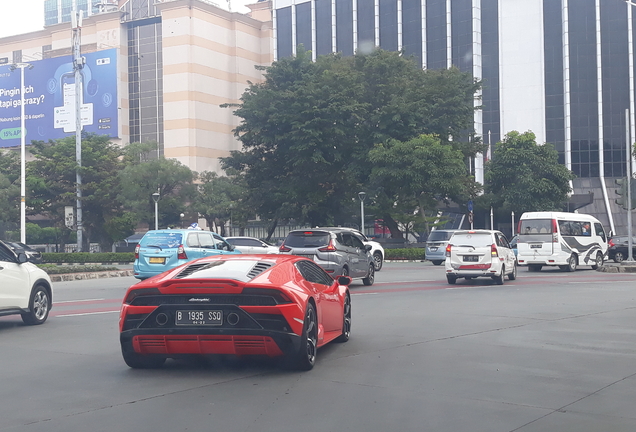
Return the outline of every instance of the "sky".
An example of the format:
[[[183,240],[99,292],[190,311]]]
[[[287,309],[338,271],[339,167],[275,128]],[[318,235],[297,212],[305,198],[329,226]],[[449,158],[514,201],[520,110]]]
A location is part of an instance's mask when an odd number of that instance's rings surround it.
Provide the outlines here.
[[[27,33],[43,29],[44,23],[44,0],[0,0],[0,38],[20,34]],[[243,5],[255,3],[258,0],[232,0],[232,7],[234,11],[243,12],[250,11]],[[222,8],[227,9],[227,0],[216,0],[216,3]]]

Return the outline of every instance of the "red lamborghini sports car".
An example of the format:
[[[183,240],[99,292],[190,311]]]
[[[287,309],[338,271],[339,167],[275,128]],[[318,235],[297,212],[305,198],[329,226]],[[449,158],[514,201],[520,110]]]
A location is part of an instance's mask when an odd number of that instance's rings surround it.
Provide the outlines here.
[[[347,276],[339,276],[336,281],[319,266],[307,258],[289,255],[242,255],[219,255],[198,259],[136,284],[128,289],[120,313],[120,341],[124,360],[131,368],[156,368],[162,366],[167,358],[177,358],[183,355],[208,355],[212,354],[284,356],[295,369],[306,370],[313,369],[318,348],[333,340],[345,342],[349,339],[351,326],[351,301],[348,286],[352,280]]]

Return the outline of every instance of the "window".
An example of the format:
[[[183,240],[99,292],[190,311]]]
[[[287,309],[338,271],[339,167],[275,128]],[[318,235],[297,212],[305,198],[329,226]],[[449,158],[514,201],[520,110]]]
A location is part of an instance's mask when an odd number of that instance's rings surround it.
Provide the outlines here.
[[[350,235],[351,239],[351,245],[356,248],[358,248],[364,250],[365,248],[365,246],[361,240],[354,235],[352,234]]]
[[[0,245],[0,261],[11,262],[15,262],[15,255],[7,248],[3,245]]]
[[[322,285],[331,286],[334,281],[323,269],[316,264],[311,261],[307,260],[303,260],[296,263],[296,267],[301,274],[308,282],[321,284]]]
[[[198,233],[198,235],[200,247],[205,248],[210,248],[214,249],[215,247],[214,241],[212,237],[209,233]]]

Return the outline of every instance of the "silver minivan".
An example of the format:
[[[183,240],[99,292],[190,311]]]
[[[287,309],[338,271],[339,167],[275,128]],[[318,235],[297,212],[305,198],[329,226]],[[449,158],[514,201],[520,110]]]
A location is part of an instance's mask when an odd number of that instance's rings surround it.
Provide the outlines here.
[[[446,257],[445,252],[449,241],[456,229],[441,229],[431,231],[426,243],[425,259],[430,261],[435,265],[440,265],[444,262]]]
[[[279,249],[280,254],[289,254],[306,257],[312,260],[333,277],[344,275],[354,278],[362,278],[364,285],[372,285],[374,281],[375,265],[373,257],[370,252],[373,246],[363,244],[361,240],[348,229],[344,228],[316,228],[291,231],[287,236]]]

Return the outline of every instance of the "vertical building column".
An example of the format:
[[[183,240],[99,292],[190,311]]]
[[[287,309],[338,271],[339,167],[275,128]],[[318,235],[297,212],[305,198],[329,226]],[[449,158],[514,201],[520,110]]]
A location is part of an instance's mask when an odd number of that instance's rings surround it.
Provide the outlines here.
[[[357,0],[352,0],[352,12],[353,18],[352,16],[353,24],[353,49],[354,55],[356,54],[357,50],[358,34],[357,29]]]
[[[296,23],[296,0],[292,0],[291,11],[291,17],[292,39],[292,55],[296,57],[297,51],[297,46]]]
[[[374,24],[375,46],[375,47],[379,47],[380,46],[379,15],[379,0],[375,0],[374,7],[374,15],[375,19]]]
[[[603,91],[602,68],[601,22],[600,11],[600,0],[595,0],[595,25],[596,47],[596,60],[597,82],[597,96],[598,100],[597,104],[598,122],[598,141],[599,163],[599,176],[603,179],[605,175],[604,164],[604,128],[603,105]]]
[[[472,74],[475,79],[482,80],[482,49],[481,26],[481,0],[472,0],[472,33],[473,69]],[[475,180],[484,185],[484,161],[482,153],[478,153],[475,157],[474,165],[475,173]],[[474,123],[475,133],[477,137],[483,137],[483,113],[480,109],[475,111],[474,116]],[[482,91],[480,89],[475,96],[474,103],[475,107],[479,106],[481,102]]]
[[[272,10],[272,23],[273,45],[273,57],[274,61],[278,61],[277,39],[278,39],[277,34],[277,11],[275,8],[275,4]]]
[[[315,62],[317,58],[317,47],[316,24],[315,0],[311,0],[311,24],[312,46],[312,60]]]
[[[446,0],[446,30],[447,52],[447,68],[450,68],[452,65],[452,17],[451,0]]]
[[[402,0],[397,0],[397,33],[398,31],[397,40],[397,47],[398,51],[402,49],[403,45],[402,34]]]
[[[427,48],[426,27],[427,29],[426,22],[426,0],[421,0],[421,29],[422,51],[422,68],[427,69]]]
[[[337,0],[333,0],[331,1],[332,23],[332,51],[333,53],[337,52],[336,25],[336,6],[335,1]]]
[[[628,59],[629,69],[628,73],[629,81],[629,94],[630,116],[630,142],[632,143],[636,142],[635,108],[635,98],[634,94],[635,90],[634,81],[634,51],[633,28],[633,7],[627,3],[628,37]],[[636,165],[636,161],[632,155],[632,166]]]
[[[570,90],[571,86],[570,79],[569,30],[569,4],[568,0],[562,0],[562,14],[563,20],[562,24],[563,32],[563,70],[564,92],[564,107],[565,155],[565,165],[570,170],[572,169],[571,146],[571,117]]]

